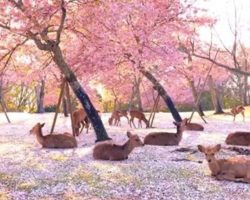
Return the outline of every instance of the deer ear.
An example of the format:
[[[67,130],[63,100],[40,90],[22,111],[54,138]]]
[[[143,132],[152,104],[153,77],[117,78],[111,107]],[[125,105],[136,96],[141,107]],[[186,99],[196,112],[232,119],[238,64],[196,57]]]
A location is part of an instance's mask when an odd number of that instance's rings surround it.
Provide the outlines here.
[[[217,144],[214,148],[216,151],[217,153],[221,148],[221,144]]]
[[[204,147],[201,145],[197,145],[197,147],[200,152],[204,152]]]
[[[41,124],[40,125],[41,128],[44,127],[45,123],[43,123]]]
[[[129,139],[132,135],[131,132],[127,131],[127,135]]]

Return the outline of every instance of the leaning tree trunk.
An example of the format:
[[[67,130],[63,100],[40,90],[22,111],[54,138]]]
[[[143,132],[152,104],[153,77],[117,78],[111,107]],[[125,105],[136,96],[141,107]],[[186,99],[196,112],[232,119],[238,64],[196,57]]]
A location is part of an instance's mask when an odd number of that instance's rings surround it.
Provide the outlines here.
[[[163,87],[156,79],[151,73],[143,68],[140,68],[140,72],[150,81],[152,82],[154,89],[158,91],[159,94],[163,99],[170,111],[173,117],[176,122],[181,122],[182,120],[181,115],[180,117],[179,113],[175,107],[175,106],[172,100]]]
[[[44,103],[45,87],[45,82],[44,80],[40,80],[42,81],[36,86],[36,90],[37,104],[37,113],[43,113],[45,112],[44,107]]]
[[[60,48],[58,45],[51,45],[51,50],[53,54],[53,59],[64,75],[66,79],[70,85],[73,91],[81,103],[85,110],[87,115],[91,122],[96,134],[97,139],[96,142],[107,140],[111,139],[109,138],[104,126],[96,110],[90,100],[88,96],[84,90],[81,86],[72,70],[70,69],[68,65],[65,61]]]
[[[188,80],[189,84],[191,88],[195,103],[195,106],[197,111],[200,116],[205,116],[204,112],[203,111],[201,103],[198,99],[198,94],[196,88],[194,84],[194,81],[192,80]]]
[[[214,115],[215,114],[220,114],[224,113],[224,112],[221,105],[218,92],[213,82],[212,76],[210,75],[209,74],[208,81],[208,82],[211,94],[213,104],[215,111]]]

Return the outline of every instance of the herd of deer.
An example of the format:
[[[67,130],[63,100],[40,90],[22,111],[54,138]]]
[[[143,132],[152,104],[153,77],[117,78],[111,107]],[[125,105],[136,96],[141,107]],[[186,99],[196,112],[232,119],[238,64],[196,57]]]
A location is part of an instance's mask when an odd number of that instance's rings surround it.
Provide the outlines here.
[[[176,129],[176,133],[160,132],[152,132],[145,136],[143,143],[138,135],[127,132],[128,139],[122,146],[109,141],[100,142],[96,144],[93,150],[93,155],[94,159],[109,160],[123,160],[128,158],[128,156],[134,148],[146,145],[159,145],[161,146],[178,145],[182,139],[183,131],[186,130],[190,130],[203,131],[204,129],[203,125],[188,122],[188,119],[185,119],[180,122],[174,122]],[[214,176],[219,180],[240,181],[250,183],[250,160],[243,157],[233,157],[226,159],[216,159],[215,154],[221,149],[221,145],[219,144],[215,146],[206,146],[198,145],[198,150],[204,153],[213,177]],[[77,147],[77,143],[76,138],[69,133],[43,136],[42,131],[43,124],[38,123],[31,129],[30,133],[35,134],[38,142],[45,148],[73,148]],[[120,117],[124,116],[128,119],[129,125],[134,124],[133,119],[138,118],[140,123],[143,120],[148,128],[148,122],[144,114],[138,111],[130,111],[130,121],[126,111],[114,111],[109,120],[110,126],[113,122],[116,124],[120,123]],[[225,141],[226,144],[235,145],[241,145],[250,146],[250,132],[236,132],[229,134]],[[82,108],[73,113],[73,126],[78,136],[81,131],[80,129],[84,127],[89,128],[89,121],[85,112]],[[240,113],[244,116],[244,106],[239,106],[231,110],[234,120],[236,115]]]
[[[134,119],[137,118],[138,120],[138,128],[141,127],[142,127],[142,120],[145,124],[147,129],[148,127],[149,129],[149,122],[146,118],[143,112],[142,112],[135,110],[130,110],[129,112],[130,116],[130,120],[128,116],[128,111],[124,110],[116,110],[112,112],[111,116],[108,121],[109,123],[109,125],[113,125],[113,124],[117,126],[121,124],[121,120],[120,122],[121,117],[123,117],[127,118],[129,124],[132,129],[132,124],[134,127],[134,128],[136,127],[134,123]]]

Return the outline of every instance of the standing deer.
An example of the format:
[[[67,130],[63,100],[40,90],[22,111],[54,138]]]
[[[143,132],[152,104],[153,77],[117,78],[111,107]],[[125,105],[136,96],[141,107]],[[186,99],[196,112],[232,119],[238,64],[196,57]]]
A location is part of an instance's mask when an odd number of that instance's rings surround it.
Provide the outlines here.
[[[53,135],[49,135],[43,136],[42,131],[43,126],[44,128],[45,123],[42,124],[38,123],[30,130],[30,134],[32,134],[36,135],[37,141],[41,144],[43,148],[73,148],[77,147],[77,142],[75,138],[71,135],[68,133]]]
[[[120,118],[121,116],[120,111],[116,111],[116,110],[112,112],[111,116],[108,121],[110,126],[113,125],[113,121],[114,121],[114,125],[117,126],[118,126],[120,122]]]
[[[225,142],[226,144],[231,145],[235,145],[250,146],[250,132],[235,132],[230,134],[229,134],[226,139]]]
[[[185,118],[185,120],[184,118],[186,125],[185,123],[185,128],[183,129],[187,130],[198,131],[203,131],[204,129],[205,128],[201,125],[197,123],[192,123],[188,121],[189,120]]]
[[[137,147],[143,146],[143,144],[139,137],[135,134],[130,134],[132,133],[128,132],[127,131],[128,141],[122,145],[119,145],[112,143],[109,141],[99,142],[101,143],[96,144],[93,150],[93,155],[94,159],[107,160],[123,160],[128,159],[128,156],[136,146]]]
[[[79,135],[82,131],[85,126],[87,130],[86,133],[88,133],[89,125],[90,125],[89,120],[85,111],[83,108],[81,108],[73,112],[72,116],[73,120],[73,125],[74,131],[76,135],[76,136],[80,136]]]
[[[133,124],[134,128],[136,128],[134,122],[134,118],[137,118],[138,120],[138,128],[141,127],[142,127],[142,125],[141,121],[142,121],[146,124],[146,128],[150,127],[149,126],[149,122],[146,118],[144,114],[145,113],[143,113],[140,111],[135,110],[131,110],[130,113],[130,118],[131,116],[130,120],[130,126],[132,129],[132,125],[131,124]]]
[[[231,109],[231,111],[230,111],[234,118],[233,121],[235,121],[236,114],[237,116],[240,112],[243,118],[243,121],[245,121],[245,113],[244,115],[245,109],[243,105],[238,105],[240,106],[237,106]]]
[[[128,111],[126,110],[118,110],[120,115],[120,117],[124,117],[128,120],[128,124],[129,124]]]
[[[185,119],[181,122],[173,122],[176,126],[177,127],[177,131],[176,133],[160,132],[153,132],[148,134],[144,139],[144,144],[147,145],[156,145],[163,146],[178,145],[180,142],[182,138],[183,132],[185,128],[187,121],[187,119]]]
[[[206,159],[208,163],[209,169],[211,170],[212,176],[214,176],[219,180],[240,181],[250,183],[250,159],[241,156],[231,157],[227,159],[217,159],[216,160],[215,155],[221,148],[221,146],[222,145],[218,144],[214,146],[203,147],[205,146],[199,145],[197,146],[199,151],[205,154]]]

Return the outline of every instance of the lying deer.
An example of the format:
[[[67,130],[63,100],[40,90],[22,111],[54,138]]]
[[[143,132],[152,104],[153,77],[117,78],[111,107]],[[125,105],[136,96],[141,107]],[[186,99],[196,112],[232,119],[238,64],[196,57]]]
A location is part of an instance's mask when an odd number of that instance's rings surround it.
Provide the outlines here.
[[[93,150],[93,155],[94,159],[109,160],[123,160],[128,159],[128,156],[136,146],[137,147],[143,146],[143,144],[139,137],[135,134],[131,134],[130,132],[127,132],[128,140],[125,144],[121,145],[119,145],[112,143],[109,141],[99,142],[101,143],[96,144]]]
[[[158,132],[149,133],[144,139],[144,144],[147,145],[158,145],[163,146],[174,145],[178,145],[180,142],[182,138],[183,132],[185,128],[187,121],[187,119],[185,119],[181,122],[173,122],[176,126],[177,127],[177,131],[176,133]]]
[[[225,142],[226,144],[231,145],[235,145],[250,146],[250,132],[235,132],[230,134],[229,134],[226,139]]]
[[[138,128],[141,127],[142,127],[142,125],[141,121],[142,121],[146,124],[146,128],[150,127],[149,126],[149,122],[146,118],[144,114],[145,113],[140,112],[142,111],[131,110],[130,113],[131,118],[130,119],[130,126],[132,129],[132,125],[131,125],[132,123],[135,129],[134,118],[137,118],[138,120]]]
[[[204,129],[205,128],[201,125],[197,123],[192,123],[187,120],[189,119],[185,120],[186,124],[185,126],[185,130],[199,131],[203,131]]]
[[[208,162],[209,167],[213,176],[214,176],[219,180],[240,181],[250,183],[250,159],[246,159],[246,158],[241,156],[231,157],[227,159],[217,159],[216,160],[215,155],[221,148],[221,144],[216,144],[218,145],[205,147],[201,145],[198,145],[198,149],[199,151],[204,153]]]
[[[36,135],[37,141],[41,144],[43,148],[73,148],[77,147],[77,142],[75,138],[71,135],[68,133],[53,135],[49,135],[43,136],[42,131],[42,127],[44,127],[45,123],[42,124],[38,123],[30,130],[30,134],[32,134]]]
[[[80,136],[79,135],[82,131],[85,126],[87,130],[86,133],[88,133],[89,125],[90,125],[89,122],[87,115],[84,109],[82,108],[79,109],[73,112],[72,116],[73,120],[73,125],[74,131],[76,135],[76,136]]]
[[[231,109],[231,111],[230,111],[234,118],[233,121],[235,121],[236,114],[237,116],[240,112],[243,118],[243,121],[245,121],[245,113],[244,115],[245,109],[243,105],[238,105],[240,106],[237,106]]]

